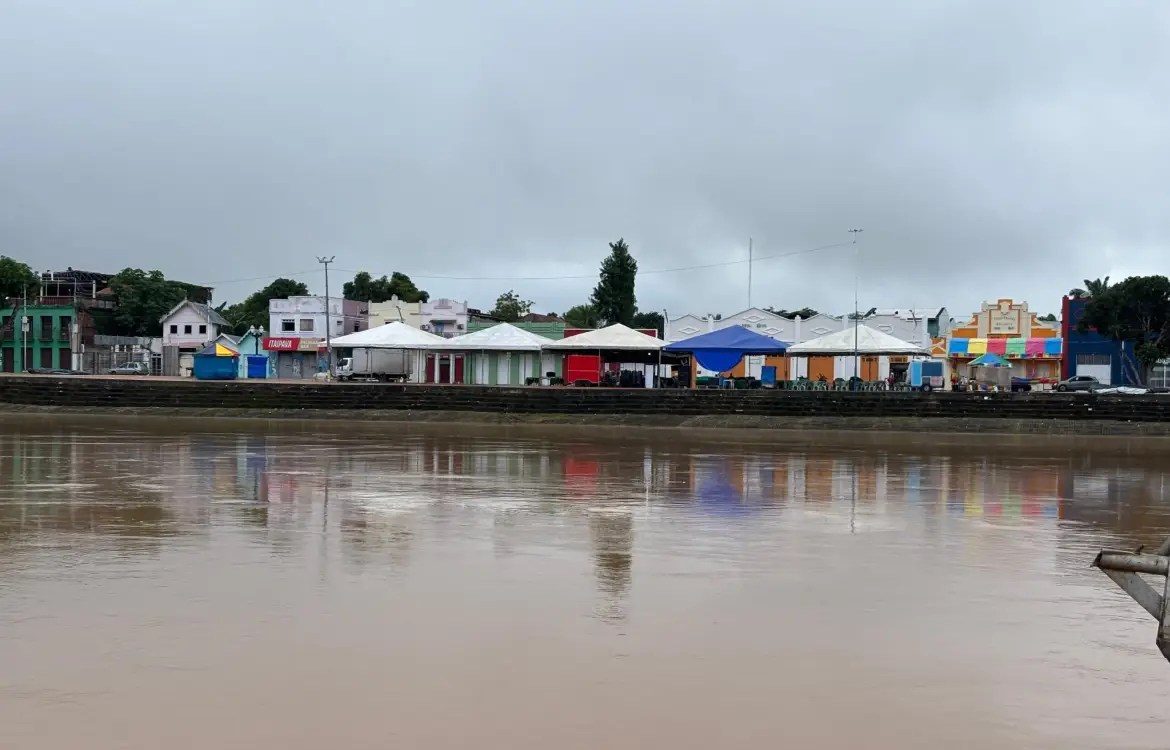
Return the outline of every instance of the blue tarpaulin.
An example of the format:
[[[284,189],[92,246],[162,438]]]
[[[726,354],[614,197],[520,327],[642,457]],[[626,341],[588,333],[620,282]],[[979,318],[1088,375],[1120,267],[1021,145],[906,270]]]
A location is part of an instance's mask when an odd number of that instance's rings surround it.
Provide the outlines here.
[[[979,367],[1008,368],[1012,367],[1011,363],[998,355],[990,353],[986,353],[975,359],[969,363],[969,367]]]
[[[787,350],[788,344],[755,332],[743,326],[728,326],[728,327],[669,344],[663,350],[670,352],[682,353],[691,352],[700,366],[708,370],[719,372],[725,372],[735,367],[745,355],[782,354]]]

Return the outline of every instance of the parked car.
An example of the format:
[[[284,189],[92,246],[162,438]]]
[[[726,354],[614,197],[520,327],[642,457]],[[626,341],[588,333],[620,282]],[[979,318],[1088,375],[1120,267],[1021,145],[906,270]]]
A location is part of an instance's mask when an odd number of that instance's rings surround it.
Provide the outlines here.
[[[1056,385],[1056,390],[1061,392],[1074,391],[1092,391],[1102,386],[1096,377],[1088,375],[1077,375],[1061,381]]]
[[[114,375],[150,375],[150,369],[146,363],[140,362],[129,362],[110,369],[108,373]]]
[[[1030,392],[1032,389],[1031,381],[1027,378],[1023,377],[1012,377],[1010,387],[1012,392]]]

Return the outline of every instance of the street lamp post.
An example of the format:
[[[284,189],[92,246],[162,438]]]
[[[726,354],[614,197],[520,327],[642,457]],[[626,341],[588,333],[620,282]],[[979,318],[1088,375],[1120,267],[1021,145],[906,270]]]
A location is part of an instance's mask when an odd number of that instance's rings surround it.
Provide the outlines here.
[[[858,235],[865,230],[859,228],[855,228],[848,231],[853,235],[852,244],[855,250],[855,299],[854,322],[854,382],[853,387],[856,387],[857,381],[859,377],[859,347],[858,343],[859,327],[859,252],[856,247]]]
[[[331,342],[331,318],[330,311],[329,274],[329,264],[334,262],[335,256],[330,256],[328,259],[322,256],[318,258],[318,262],[324,265],[325,271],[325,319],[326,335],[327,357],[327,370],[331,378],[333,373],[333,354]]]

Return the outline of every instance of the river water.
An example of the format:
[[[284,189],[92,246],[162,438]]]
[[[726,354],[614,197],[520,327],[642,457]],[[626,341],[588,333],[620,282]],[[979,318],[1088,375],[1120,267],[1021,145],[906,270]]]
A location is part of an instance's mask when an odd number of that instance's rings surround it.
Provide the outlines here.
[[[1096,451],[1053,438],[954,440],[892,436],[862,440],[811,434],[769,444],[722,433],[703,440],[681,433],[589,428],[552,430],[388,425],[365,429],[335,423],[8,419],[0,424],[0,747],[7,748],[925,748],[1164,748],[1170,735],[1170,668],[1154,647],[1154,622],[1089,563],[1099,547],[1157,544],[1170,527],[1166,454],[1122,444]]]

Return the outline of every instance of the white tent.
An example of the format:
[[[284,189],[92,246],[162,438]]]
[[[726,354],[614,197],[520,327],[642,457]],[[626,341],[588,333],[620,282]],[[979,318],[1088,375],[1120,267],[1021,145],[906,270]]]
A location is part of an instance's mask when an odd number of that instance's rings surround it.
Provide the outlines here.
[[[362,331],[334,338],[331,342],[333,347],[426,350],[431,350],[442,347],[448,340],[396,321]]]
[[[461,351],[515,351],[538,352],[551,340],[507,323],[502,323],[490,328],[444,340],[442,344],[432,347],[437,349]]]
[[[614,324],[603,328],[594,330],[550,342],[544,345],[544,350],[571,351],[659,351],[667,344],[663,340],[641,333],[621,324]]]
[[[551,340],[507,323],[502,323],[492,327],[446,340],[436,349],[448,352],[464,352],[464,382],[483,385],[523,385],[532,379],[546,377],[546,373],[557,369],[558,363],[554,354],[542,354],[542,347]]]
[[[410,368],[414,382],[421,382],[425,371],[425,358],[424,351],[436,349],[446,343],[446,339],[412,327],[401,322],[397,321],[332,339],[331,344],[335,348],[415,350],[414,363]]]
[[[855,334],[854,326],[791,346],[786,350],[789,356],[816,356],[851,355],[855,353],[866,356],[883,355],[930,355],[930,350],[917,344],[911,343],[862,324],[857,324]]]

